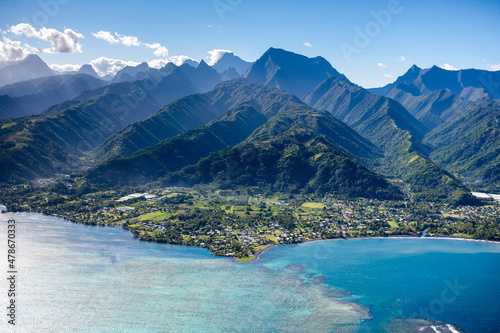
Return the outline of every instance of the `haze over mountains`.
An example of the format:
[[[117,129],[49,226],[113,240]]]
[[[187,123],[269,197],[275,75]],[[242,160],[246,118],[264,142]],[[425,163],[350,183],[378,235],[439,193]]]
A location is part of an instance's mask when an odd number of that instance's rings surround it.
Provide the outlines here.
[[[0,67],[0,87],[5,85],[27,80],[48,76],[55,74],[37,55],[32,54],[27,56],[26,58],[20,61],[12,63],[7,63]]]
[[[46,70],[34,56],[0,69],[11,74],[18,66],[21,77],[7,76],[4,82],[25,77],[25,81],[0,87],[0,139],[0,182],[17,183],[93,167],[83,175],[92,186],[119,186],[157,181],[167,184],[209,184],[223,188],[259,188],[266,192],[317,193],[330,192],[342,197],[400,198],[409,195],[402,190],[404,183],[413,200],[445,200],[453,202],[471,202],[470,189],[500,191],[500,120],[499,91],[500,73],[477,70],[449,71],[437,67],[422,69],[415,66],[387,87],[366,90],[352,83],[322,57],[310,58],[271,47],[253,64],[246,62],[228,52],[213,67],[202,61],[196,66],[187,63],[179,66],[170,63],[160,69],[150,68],[146,63],[122,69],[109,81],[99,79],[91,66],[82,66],[78,73],[57,75]]]

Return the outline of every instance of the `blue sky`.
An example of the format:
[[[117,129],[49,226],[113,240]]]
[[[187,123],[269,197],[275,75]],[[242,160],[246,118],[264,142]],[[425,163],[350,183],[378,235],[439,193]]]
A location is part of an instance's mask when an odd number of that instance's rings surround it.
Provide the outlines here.
[[[426,68],[435,65],[458,69],[469,68],[500,70],[500,0],[404,0],[338,1],[248,0],[110,1],[44,0],[36,1],[14,0],[0,0],[0,59],[17,56],[21,52],[39,52],[40,57],[50,65],[80,65],[91,62],[102,71],[115,71],[123,65],[147,61],[158,66],[168,61],[179,61],[178,56],[187,56],[194,59],[210,61],[209,51],[216,49],[230,50],[248,61],[254,61],[271,46],[310,56],[322,56],[353,82],[366,87],[381,86],[393,81],[413,64]],[[101,31],[106,40],[94,37]]]

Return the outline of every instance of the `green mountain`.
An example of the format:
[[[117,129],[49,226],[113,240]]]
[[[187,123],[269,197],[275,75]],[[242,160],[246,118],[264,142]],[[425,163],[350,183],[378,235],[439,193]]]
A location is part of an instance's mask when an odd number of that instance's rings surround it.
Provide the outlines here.
[[[243,103],[251,102],[261,108],[261,112],[265,115],[272,115],[291,102],[300,102],[296,97],[274,88],[264,86],[241,79],[237,79],[221,83],[208,93],[189,96],[180,99],[166,106],[148,118],[132,124],[107,140],[96,150],[95,156],[97,160],[102,161],[119,157],[126,157],[141,149],[154,145],[168,138],[209,123],[217,116]]]
[[[132,108],[125,110],[116,107],[116,101],[120,100],[121,96],[111,94],[98,97],[81,102],[76,101],[63,103],[38,116],[25,117],[5,120],[0,123],[0,170],[0,182],[18,182],[23,180],[49,176],[61,172],[70,172],[73,168],[83,165],[80,159],[86,151],[90,150],[115,131],[126,126],[127,124],[143,118],[156,109],[156,105],[151,104],[146,100]]]
[[[44,177],[49,177],[61,172],[68,173],[80,167],[92,165],[92,161],[86,158],[87,154],[109,137],[129,125],[146,118],[164,105],[186,95],[196,93],[197,89],[191,81],[180,69],[176,68],[170,74],[157,80],[148,78],[140,81],[118,83],[83,92],[74,99],[54,106],[37,116],[31,116],[2,121],[0,132],[0,147],[3,148],[0,155],[0,169],[6,170],[0,174],[0,182],[14,183]]]
[[[414,199],[420,200],[448,200],[456,202],[464,202],[472,200],[466,188],[450,174],[435,164],[428,156],[430,149],[422,141],[429,130],[417,120],[402,106],[397,102],[391,99],[373,94],[343,78],[333,78],[328,79],[303,98],[305,102],[314,107],[332,112],[334,116],[343,121],[365,138],[383,151],[384,155],[382,159],[373,161],[370,165],[387,176],[404,179]]]
[[[493,93],[496,88],[495,83],[499,72],[491,72],[474,70],[456,71],[448,71],[434,67],[428,70],[424,70],[413,68],[391,85],[384,87],[386,95],[401,103],[419,120],[432,130],[425,136],[424,141],[431,149],[430,158],[439,165],[447,170],[470,187],[478,190],[493,191],[498,191],[500,187],[500,180],[498,176],[498,132],[500,128],[497,121],[500,105],[489,97],[500,97]],[[488,80],[493,80],[492,84],[487,84]]]
[[[213,153],[195,165],[185,167],[181,171],[170,174],[164,180],[165,184],[186,184],[191,185],[203,183],[211,184],[220,188],[250,188],[259,193],[314,193],[318,194],[331,193],[341,198],[350,198],[361,197],[383,199],[398,199],[402,197],[401,192],[390,184],[383,178],[370,170],[335,147],[330,140],[310,129],[294,127],[279,135],[264,141],[248,141],[231,148]]]
[[[254,130],[266,122],[268,118],[250,104],[243,104],[236,108],[228,111],[220,116],[208,125],[197,128],[165,140],[155,145],[141,150],[126,158],[109,160],[89,171],[86,177],[91,183],[107,186],[144,183],[154,181],[170,172],[176,171],[187,165],[197,163],[202,157],[206,157],[210,153],[239,143],[246,139]]]
[[[28,114],[26,110],[15,100],[9,96],[7,95],[0,95],[0,119],[20,117],[20,116],[24,116]]]
[[[300,129],[308,129],[330,140],[330,144],[334,145],[342,154],[363,160],[374,158],[380,155],[376,148],[347,126],[333,117],[330,113],[317,111],[300,102],[293,96],[272,88],[262,86],[241,80],[244,87],[252,87],[257,90],[271,91],[274,97],[280,99],[285,98],[284,107],[276,108],[267,108],[259,106],[257,101],[252,100],[224,113],[207,125],[184,133],[163,141],[153,146],[141,150],[124,159],[114,159],[104,163],[93,169],[87,174],[87,179],[93,183],[110,185],[123,184],[136,184],[155,180],[181,168],[189,164],[194,164],[210,153],[234,146],[243,141],[265,141],[282,134],[291,128]],[[254,95],[261,100],[263,94]],[[189,105],[185,105],[186,112],[190,109]]]
[[[430,156],[435,161],[457,176],[465,183],[476,189],[487,191],[491,193],[499,193],[500,189],[500,105],[472,108],[456,117],[452,120],[436,128],[426,136],[426,142],[435,148]]]
[[[403,105],[412,115],[429,129],[433,129],[442,124],[447,122],[459,114],[473,108],[477,107],[474,103],[463,99],[458,96],[453,94],[448,90],[440,90],[432,91],[427,94],[423,94],[415,87],[405,83],[401,83],[389,92],[388,97],[397,101]]]

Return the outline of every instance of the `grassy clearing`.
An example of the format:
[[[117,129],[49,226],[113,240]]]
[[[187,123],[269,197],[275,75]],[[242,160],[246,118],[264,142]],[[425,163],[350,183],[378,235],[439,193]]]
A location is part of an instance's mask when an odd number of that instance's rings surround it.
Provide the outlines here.
[[[156,213],[151,213],[140,216],[138,219],[142,221],[146,220],[161,221],[168,220],[172,214],[160,212],[154,212]]]
[[[277,243],[277,239],[276,236],[272,235],[265,235],[265,239],[266,238],[272,241],[273,242]]]
[[[18,123],[16,122],[11,122],[13,123],[9,123],[2,125],[1,129],[7,129],[11,127],[16,125]]]
[[[309,202],[301,205],[302,208],[318,209],[322,209],[326,206],[322,203]]]
[[[398,228],[398,224],[394,221],[387,221],[387,222],[390,226],[392,228]]]

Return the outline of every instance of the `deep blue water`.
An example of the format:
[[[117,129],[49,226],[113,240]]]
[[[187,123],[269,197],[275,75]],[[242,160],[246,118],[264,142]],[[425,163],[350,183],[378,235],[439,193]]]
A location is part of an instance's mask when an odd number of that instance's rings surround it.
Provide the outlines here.
[[[275,247],[267,251],[254,263],[238,264],[230,259],[214,257],[205,249],[142,242],[134,239],[128,231],[118,228],[94,227],[74,224],[57,218],[33,214],[1,214],[0,219],[0,258],[6,258],[6,219],[14,217],[17,222],[17,263],[19,267],[16,330],[5,323],[6,315],[0,312],[0,331],[37,332],[356,332],[450,332],[459,329],[469,332],[500,332],[500,244],[483,242],[440,239],[363,239],[322,241]],[[7,272],[7,262],[0,260],[0,308],[5,309],[7,282],[1,276]]]

